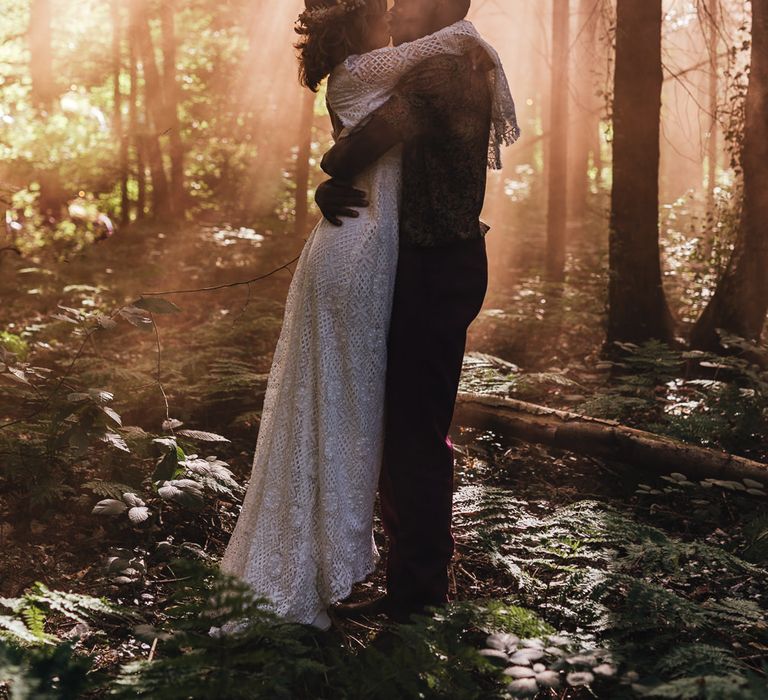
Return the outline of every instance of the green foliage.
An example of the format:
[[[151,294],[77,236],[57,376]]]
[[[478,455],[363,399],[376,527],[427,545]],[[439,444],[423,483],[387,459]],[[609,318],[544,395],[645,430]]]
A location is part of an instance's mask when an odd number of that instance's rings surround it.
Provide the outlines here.
[[[664,697],[697,697],[684,695],[684,683],[703,677],[719,677],[708,681],[717,689],[736,683],[743,690],[750,683],[747,665],[739,658],[738,650],[765,643],[768,618],[765,607],[751,598],[756,594],[764,601],[768,593],[765,570],[717,546],[697,541],[687,542],[670,537],[660,529],[637,521],[621,512],[594,501],[581,501],[543,517],[533,514],[528,505],[501,489],[471,486],[461,488],[456,499],[460,531],[494,564],[504,566],[524,603],[559,627],[579,626],[611,649],[618,661],[631,664],[651,689],[673,678],[681,694]],[[698,592],[703,580],[709,581],[706,596]],[[733,594],[742,590],[744,598]]]
[[[683,440],[738,452],[759,448],[768,432],[768,373],[752,362],[747,354],[722,357],[711,353],[678,351],[655,341],[639,346],[621,343],[622,357],[613,363],[616,376],[610,383],[577,407],[577,411],[597,417],[613,419]],[[731,347],[747,349],[747,344],[736,338],[728,338]]]
[[[743,556],[749,561],[762,565],[768,564],[768,514],[762,514],[752,519],[745,527],[744,533],[747,543]]]
[[[23,646],[30,645],[52,645],[59,641],[57,637],[45,631],[45,626],[50,616],[57,615],[67,620],[84,625],[108,621],[120,624],[136,619],[135,613],[115,605],[102,598],[68,592],[54,591],[38,581],[19,598],[0,598],[0,609],[5,611],[0,617],[0,640]]]
[[[21,361],[25,360],[29,349],[29,347],[26,341],[18,335],[5,331],[0,331],[0,346],[6,351],[14,355]]]
[[[142,629],[143,638],[160,640],[161,656],[151,663],[141,662],[126,665],[111,692],[119,697],[188,698],[324,698],[353,699],[440,698],[475,699],[495,697],[502,687],[497,669],[478,653],[478,646],[489,633],[502,630],[530,635],[547,633],[552,630],[530,612],[499,601],[478,601],[454,604],[430,617],[415,617],[413,624],[394,626],[382,640],[354,653],[338,645],[337,640],[312,628],[280,621],[239,582],[203,569],[178,562],[173,565],[189,576],[177,593],[165,629]],[[215,633],[229,623],[226,634]]]
[[[123,627],[128,624],[135,624],[140,618],[134,611],[93,596],[52,590],[38,581],[19,598],[0,598],[0,698],[14,700],[75,700],[97,684],[97,678],[91,670],[96,659],[75,651],[75,643],[61,639],[45,629],[50,623],[75,623],[74,636],[82,636],[93,626]]]
[[[0,640],[0,698],[11,700],[72,700],[83,697],[83,693],[94,685],[91,671],[93,659],[75,654],[72,643],[67,642],[44,648],[21,648],[7,645]]]

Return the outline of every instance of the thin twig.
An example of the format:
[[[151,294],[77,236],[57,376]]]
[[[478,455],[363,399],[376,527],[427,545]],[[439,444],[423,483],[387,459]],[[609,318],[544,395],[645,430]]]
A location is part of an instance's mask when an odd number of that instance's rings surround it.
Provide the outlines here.
[[[173,434],[173,427],[170,420],[169,403],[161,378],[161,347],[158,326],[152,313],[150,312],[150,318],[152,322],[155,335],[157,352],[156,375],[156,381],[163,397],[165,407],[166,423],[169,427],[170,432]]]
[[[270,272],[247,280],[236,282],[199,288],[175,290],[158,292],[148,292],[142,293],[142,296],[164,296],[176,294],[187,294],[213,291],[247,285],[249,286],[256,282],[267,278],[283,270],[288,269],[288,267],[299,260],[299,256],[275,269]]]

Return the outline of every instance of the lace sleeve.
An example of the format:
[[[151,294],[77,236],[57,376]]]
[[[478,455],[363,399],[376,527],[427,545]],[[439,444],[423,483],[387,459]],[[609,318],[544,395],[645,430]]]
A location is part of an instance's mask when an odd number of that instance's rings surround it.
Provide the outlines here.
[[[441,72],[439,65],[466,54],[474,47],[484,48],[496,67],[486,74],[492,100],[492,119],[488,158],[489,168],[501,168],[501,148],[514,143],[520,135],[515,106],[501,61],[495,49],[483,39],[471,22],[463,20],[423,38],[394,47],[387,47],[364,54],[349,57],[344,63],[346,71],[358,88],[363,86],[376,94],[376,100],[367,100],[365,116],[384,105],[388,114],[388,121],[406,136],[428,125],[419,123],[418,113],[438,115],[440,101],[435,95],[450,95],[451,76],[437,75],[437,84],[423,78],[431,71]],[[427,100],[429,110],[420,109]]]
[[[363,54],[351,56],[345,61],[346,68],[355,78],[372,87],[392,89],[406,73],[425,60],[443,55],[461,55],[478,44],[479,36],[473,31],[460,32],[442,30],[434,34],[394,47],[386,47]]]

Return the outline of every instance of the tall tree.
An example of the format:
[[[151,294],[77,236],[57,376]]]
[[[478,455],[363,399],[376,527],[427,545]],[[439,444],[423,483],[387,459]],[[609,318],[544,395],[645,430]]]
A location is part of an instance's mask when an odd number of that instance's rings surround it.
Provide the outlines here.
[[[572,107],[575,119],[571,118],[569,153],[568,213],[570,219],[581,222],[585,218],[589,197],[589,178],[590,158],[599,159],[592,151],[599,146],[600,105],[596,99],[595,74],[595,45],[597,40],[600,0],[579,0],[577,18],[577,34],[574,41],[573,82],[573,91]]]
[[[57,95],[57,91],[53,72],[52,21],[51,0],[31,0],[30,9],[29,31],[31,91],[32,99],[36,106],[48,112],[51,110],[53,102]]]
[[[32,101],[41,119],[47,119],[52,111],[58,94],[53,68],[52,27],[52,17],[51,0],[31,0],[28,37],[29,41],[30,55],[29,67],[31,80],[31,93]],[[68,195],[63,186],[58,167],[47,165],[39,168],[37,178],[40,188],[38,205],[46,223],[52,223],[61,217]]]
[[[286,47],[295,42],[296,36],[293,31],[293,21],[304,5],[302,0],[284,0],[279,3],[250,2],[244,22],[248,38],[248,48],[244,53],[236,92],[241,98],[242,117],[240,121],[242,125],[237,137],[241,142],[251,144],[257,150],[257,157],[250,159],[250,165],[240,184],[245,216],[259,216],[273,210],[283,184],[282,177],[296,141],[300,118],[302,93],[298,80],[295,53],[274,47]],[[254,70],[254,66],[262,65],[269,61],[270,71]]]
[[[569,0],[552,0],[552,44],[551,113],[550,124],[551,134],[548,175],[547,246],[546,271],[549,279],[555,281],[563,281],[565,273],[567,198],[568,125],[569,33],[570,16],[569,7]]]
[[[139,91],[138,60],[132,31],[129,31],[129,78],[130,82],[129,95],[129,132],[135,155],[137,191],[135,219],[140,220],[144,219],[146,211],[146,169],[144,155],[144,134],[140,127],[139,108]]]
[[[185,213],[186,203],[184,180],[184,149],[181,133],[181,126],[178,113],[179,97],[179,88],[176,67],[177,44],[175,28],[175,0],[166,0],[160,4],[160,17],[162,36],[163,62],[163,93],[165,112],[165,122],[169,137],[171,168],[170,174],[172,206],[175,217],[183,219]]]
[[[165,170],[160,142],[160,134],[166,129],[165,122],[166,112],[160,76],[157,66],[148,13],[148,4],[146,0],[132,0],[131,33],[136,45],[141,62],[144,88],[144,97],[145,117],[149,128],[144,141],[145,151],[150,171],[152,186],[152,201],[153,215],[159,219],[170,219],[172,210],[168,180]]]
[[[753,341],[760,341],[768,312],[768,211],[768,122],[765,117],[768,113],[768,0],[752,0],[752,31],[750,75],[746,99],[744,134],[741,161],[743,172],[743,200],[741,220],[732,255],[713,297],[692,331],[691,340],[695,348],[716,349],[719,345],[717,328]]]
[[[122,109],[122,97],[120,85],[122,70],[122,25],[121,10],[119,0],[110,0],[110,10],[113,30],[112,43],[113,97],[113,128],[116,140],[119,144],[119,170],[121,197],[120,212],[120,221],[123,225],[130,221],[130,204],[128,186],[129,172],[129,150],[128,135],[124,132]]]
[[[708,39],[710,55],[709,97],[710,125],[708,139],[707,174],[708,204],[708,212],[714,212],[715,204],[715,193],[718,158],[718,90],[719,82],[718,78],[719,64],[718,50],[719,44],[720,0],[708,0],[707,6],[708,22]]]
[[[643,342],[652,339],[668,341],[672,339],[672,321],[662,284],[659,238],[659,183],[661,98],[663,81],[661,52],[662,40],[662,0],[618,0],[617,7],[615,79],[613,113],[613,182],[610,223],[610,261],[608,341]]]

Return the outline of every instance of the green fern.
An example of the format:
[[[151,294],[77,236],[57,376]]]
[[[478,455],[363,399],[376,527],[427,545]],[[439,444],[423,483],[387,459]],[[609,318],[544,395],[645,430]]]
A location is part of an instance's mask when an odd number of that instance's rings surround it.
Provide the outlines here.
[[[229,700],[260,698],[284,698],[294,700],[392,700],[408,698],[483,700],[501,696],[504,683],[498,671],[477,652],[488,633],[507,629],[526,636],[542,635],[553,631],[533,613],[501,601],[481,601],[455,603],[429,617],[415,617],[412,624],[392,628],[389,647],[385,652],[372,645],[352,654],[335,639],[306,626],[287,624],[274,617],[241,582],[195,564],[176,562],[173,570],[187,578],[175,597],[174,604],[168,611],[169,627],[165,630],[145,630],[145,639],[159,638],[161,654],[155,661],[126,664],[111,692],[118,697],[172,700],[223,697]],[[248,625],[238,633],[212,639],[207,632],[229,620],[241,620]]]
[[[136,613],[108,602],[104,599],[76,593],[56,591],[50,589],[38,581],[19,598],[0,598],[0,609],[4,608],[8,612],[0,617],[0,639],[25,644],[52,644],[60,640],[45,631],[45,625],[50,615],[56,613],[71,621],[89,624],[101,623],[122,624],[137,620]]]
[[[739,649],[764,641],[768,615],[757,602],[732,595],[733,587],[767,580],[765,570],[719,547],[701,542],[686,542],[670,537],[661,529],[638,522],[626,514],[595,501],[581,501],[543,516],[532,513],[529,505],[502,489],[469,485],[456,494],[457,535],[462,546],[484,555],[493,565],[506,571],[522,599],[557,627],[578,628],[596,635],[624,658],[633,661],[644,674],[666,678],[679,675],[677,668],[684,660],[699,659],[692,667],[703,673],[725,678],[729,672],[739,673],[744,684],[746,668],[734,652],[733,641]],[[712,591],[704,601],[690,595],[691,583],[704,572],[716,577],[721,594]],[[707,666],[707,650],[711,652],[711,667]],[[709,648],[702,646],[702,639],[708,639]]]

